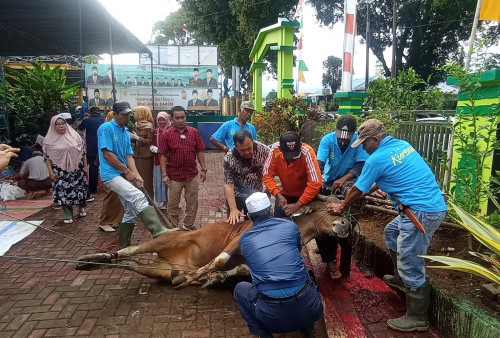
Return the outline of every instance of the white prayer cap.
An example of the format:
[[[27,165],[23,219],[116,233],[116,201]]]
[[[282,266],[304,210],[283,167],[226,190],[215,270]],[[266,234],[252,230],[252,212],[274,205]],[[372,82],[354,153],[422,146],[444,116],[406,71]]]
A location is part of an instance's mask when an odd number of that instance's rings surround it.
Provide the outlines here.
[[[266,193],[261,192],[256,192],[249,196],[245,201],[247,209],[249,213],[255,213],[265,209],[271,206],[271,205],[270,201]]]

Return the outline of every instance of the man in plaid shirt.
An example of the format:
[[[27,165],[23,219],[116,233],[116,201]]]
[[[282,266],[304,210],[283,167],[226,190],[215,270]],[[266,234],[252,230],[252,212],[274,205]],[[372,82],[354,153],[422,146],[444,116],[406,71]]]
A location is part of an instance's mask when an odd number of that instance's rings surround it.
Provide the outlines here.
[[[186,125],[186,116],[185,109],[180,106],[174,106],[171,110],[173,124],[173,128],[168,128],[160,137],[159,144],[160,164],[163,184],[169,187],[168,194],[167,217],[177,226],[179,226],[180,207],[179,204],[183,188],[184,190],[186,206],[184,224],[180,229],[187,230],[195,230],[194,223],[196,217],[198,206],[198,170],[196,161],[197,159],[201,167],[200,175],[200,179],[203,183],[206,179],[207,171],[203,152],[205,147],[199,132],[195,129]]]

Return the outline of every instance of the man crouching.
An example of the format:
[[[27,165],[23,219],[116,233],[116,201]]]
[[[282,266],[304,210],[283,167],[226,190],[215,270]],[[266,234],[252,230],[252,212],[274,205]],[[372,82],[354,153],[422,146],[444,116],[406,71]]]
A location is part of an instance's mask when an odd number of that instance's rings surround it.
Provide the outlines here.
[[[248,197],[245,202],[254,227],[241,235],[239,242],[240,249],[250,267],[253,284],[248,282],[238,283],[234,291],[234,297],[240,312],[248,324],[250,333],[265,337],[272,337],[272,332],[282,333],[300,330],[308,337],[314,337],[314,322],[321,317],[323,310],[320,294],[308,275],[307,270],[300,254],[301,246],[300,232],[296,224],[286,219],[274,218],[269,218],[271,205],[268,197],[265,193],[257,192]]]

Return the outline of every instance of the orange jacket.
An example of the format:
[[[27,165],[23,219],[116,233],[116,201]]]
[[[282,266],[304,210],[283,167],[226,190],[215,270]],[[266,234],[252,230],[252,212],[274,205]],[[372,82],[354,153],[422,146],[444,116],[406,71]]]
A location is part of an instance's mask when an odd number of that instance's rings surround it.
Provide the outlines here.
[[[308,145],[302,142],[301,156],[295,161],[288,164],[284,158],[279,148],[279,142],[272,145],[271,150],[264,166],[263,177],[264,183],[273,196],[276,196],[280,191],[274,177],[277,176],[280,178],[282,188],[281,193],[289,196],[300,197],[299,200],[302,204],[306,204],[312,200],[317,194],[322,185],[322,178],[321,174],[314,150]]]

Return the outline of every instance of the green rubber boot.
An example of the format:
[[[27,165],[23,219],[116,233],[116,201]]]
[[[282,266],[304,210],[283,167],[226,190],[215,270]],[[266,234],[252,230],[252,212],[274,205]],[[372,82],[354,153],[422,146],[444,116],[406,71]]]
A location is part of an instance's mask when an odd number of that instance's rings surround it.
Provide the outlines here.
[[[142,221],[147,229],[150,231],[154,238],[155,238],[164,233],[168,231],[162,224],[158,216],[154,207],[153,206],[149,206],[137,215]]]
[[[118,233],[119,237],[119,249],[123,249],[131,245],[131,239],[133,231],[135,224],[133,223],[119,223],[119,229]]]
[[[408,289],[406,296],[407,308],[407,314],[401,317],[394,319],[389,319],[387,322],[388,327],[395,330],[404,332],[419,331],[426,331],[429,327],[427,311],[430,301],[430,284],[427,282],[415,291]]]
[[[407,290],[405,285],[401,277],[399,276],[397,268],[397,252],[393,251],[394,250],[389,250],[390,254],[393,264],[394,270],[394,274],[392,275],[385,275],[384,274],[383,279],[386,284],[391,287],[400,289],[401,291],[406,292]]]

